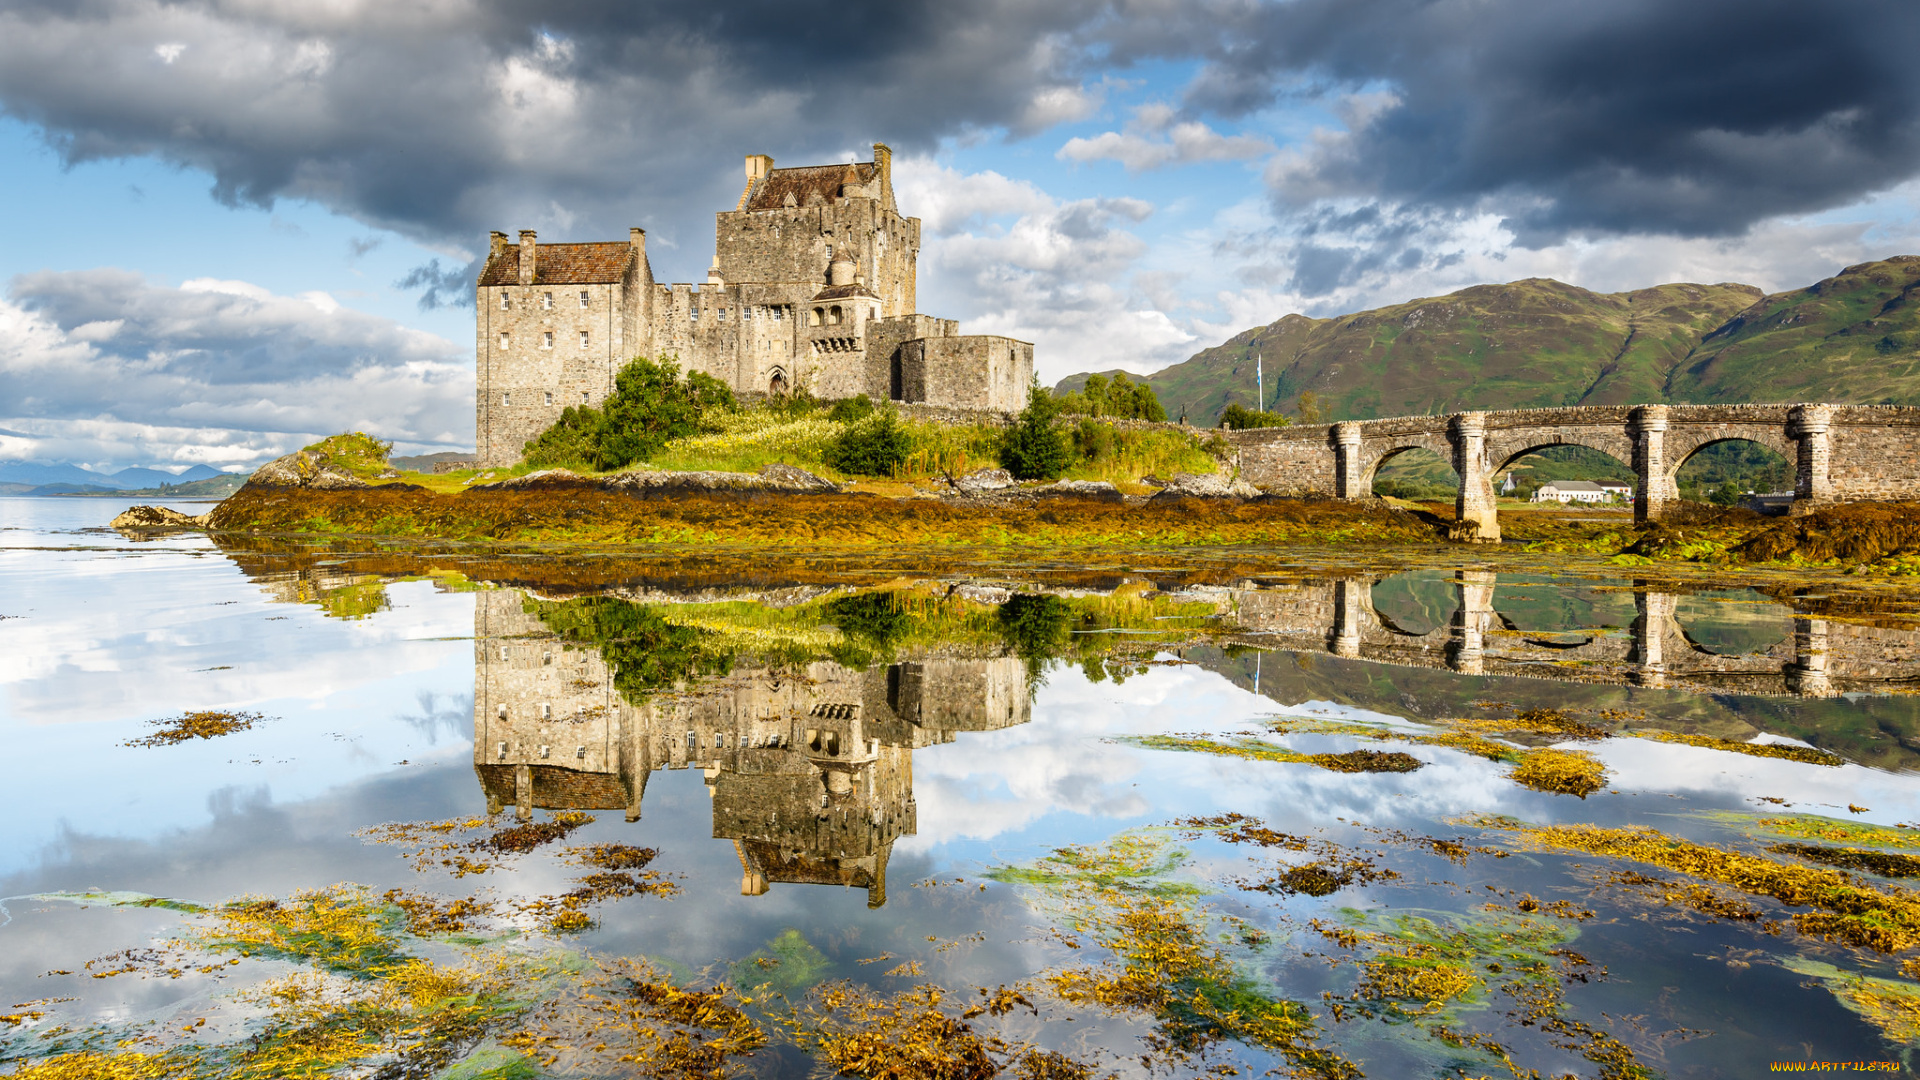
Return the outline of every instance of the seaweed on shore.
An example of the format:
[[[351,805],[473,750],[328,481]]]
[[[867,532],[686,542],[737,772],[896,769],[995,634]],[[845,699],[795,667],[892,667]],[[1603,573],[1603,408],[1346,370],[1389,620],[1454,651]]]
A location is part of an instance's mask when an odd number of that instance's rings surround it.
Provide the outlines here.
[[[1415,771],[1425,766],[1426,762],[1402,752],[1384,752],[1361,749],[1339,753],[1308,754],[1252,739],[1242,739],[1226,742],[1207,737],[1168,735],[1125,737],[1118,741],[1148,749],[1193,752],[1277,763],[1304,764],[1331,771],[1346,773],[1402,773]]]
[[[1836,869],[1806,866],[1673,837],[1647,827],[1609,828],[1587,825],[1532,825],[1501,819],[1479,819],[1481,827],[1512,834],[1525,846],[1535,850],[1580,853],[1641,863],[1732,887],[1748,894],[1770,897],[1788,906],[1814,909],[1795,913],[1790,920],[1801,933],[1883,953],[1897,953],[1920,945],[1920,894],[1893,886],[1879,887]]]

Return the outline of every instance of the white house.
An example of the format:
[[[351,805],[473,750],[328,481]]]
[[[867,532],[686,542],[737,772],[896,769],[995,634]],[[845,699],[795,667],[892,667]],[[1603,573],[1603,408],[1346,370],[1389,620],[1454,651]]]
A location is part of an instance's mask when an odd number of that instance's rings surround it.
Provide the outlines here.
[[[1542,501],[1598,503],[1631,500],[1633,485],[1617,481],[1596,482],[1572,480],[1556,480],[1544,484],[1533,493],[1532,501],[1538,502]]]

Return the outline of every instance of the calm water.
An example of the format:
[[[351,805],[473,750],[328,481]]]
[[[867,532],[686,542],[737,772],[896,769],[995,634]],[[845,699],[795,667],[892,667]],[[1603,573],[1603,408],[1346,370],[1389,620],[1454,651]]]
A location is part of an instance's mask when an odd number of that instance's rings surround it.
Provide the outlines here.
[[[1901,613],[1840,612],[1831,597],[1659,591],[1635,584],[1457,570],[1300,574],[1251,556],[1225,568],[1115,563],[1092,576],[1000,566],[876,577],[827,560],[702,577],[700,559],[566,564],[537,556],[222,549],[198,535],[135,542],[103,528],[118,500],[0,499],[0,720],[10,763],[0,913],[1,1050],[15,1063],[140,1035],[139,1053],[208,1049],[190,1074],[227,1075],[247,1038],[289,1021],[255,990],[312,969],[314,960],[208,938],[210,913],[126,902],[149,896],[207,906],[344,885],[494,902],[497,917],[459,936],[398,934],[403,952],[451,965],[482,955],[642,958],[690,986],[735,985],[772,1038],[741,1070],[799,1077],[814,1068],[770,1020],[840,979],[888,996],[932,983],[964,1005],[981,987],[1023,986],[1034,1007],[966,1019],[977,1030],[1066,1052],[1107,1074],[1325,1066],[1179,1003],[1228,985],[1244,1012],[1299,1001],[1318,1025],[1302,1039],[1377,1075],[1747,1076],[1777,1061],[1903,1062],[1920,1028],[1920,989],[1893,953],[1790,921],[1802,912],[1727,879],[1553,846],[1525,825],[1635,826],[1804,869],[1818,864],[1765,849],[1788,841],[1899,854],[1900,833],[1832,829],[1920,822],[1920,631]],[[1161,902],[1214,966],[1158,998],[1075,1001],[1061,973],[1127,960],[1126,920]],[[392,1047],[339,1065],[341,1076],[636,1075],[640,1064],[523,1058],[511,1035],[531,1014],[462,1033],[435,1057]],[[677,892],[557,901],[585,879],[575,851],[599,843],[654,849],[645,871]],[[1587,754],[1606,774],[1584,797],[1516,783],[1515,758],[1552,746]],[[202,709],[259,715],[250,729],[159,745],[133,744]],[[1340,771],[1310,757],[1361,749],[1412,756],[1413,771]],[[481,840],[559,816],[567,836],[506,853]],[[379,825],[459,822],[408,844],[365,834]],[[1390,973],[1438,966],[1453,978],[1397,994]],[[1817,747],[1829,760],[1753,756],[1727,746]],[[1898,880],[1853,870],[1855,883],[1906,904]],[[1298,841],[1260,845],[1237,814]],[[563,1002],[564,976],[532,996]],[[491,869],[457,875],[462,852]]]

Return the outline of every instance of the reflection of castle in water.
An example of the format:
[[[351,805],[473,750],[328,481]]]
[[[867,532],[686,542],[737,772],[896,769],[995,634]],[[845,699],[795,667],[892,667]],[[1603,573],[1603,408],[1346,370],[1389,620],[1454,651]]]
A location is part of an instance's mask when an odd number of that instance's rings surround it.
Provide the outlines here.
[[[1235,621],[1247,635],[1243,641],[1264,648],[1317,652],[1387,664],[1447,669],[1463,674],[1620,684],[1719,693],[1828,697],[1849,692],[1885,692],[1891,684],[1914,682],[1920,669],[1920,633],[1792,614],[1792,629],[1767,648],[1733,655],[1718,653],[1695,640],[1675,614],[1679,595],[1635,588],[1635,618],[1625,634],[1596,630],[1528,632],[1515,626],[1496,605],[1496,576],[1489,571],[1459,571],[1451,578],[1456,602],[1449,624],[1425,633],[1409,633],[1375,610],[1369,577],[1303,582],[1235,593]]]
[[[712,800],[713,836],[733,841],[743,872],[742,893],[758,896],[780,881],[865,888],[870,907],[885,903],[887,861],[895,839],[916,832],[911,755],[916,748],[952,741],[958,732],[995,730],[1028,722],[1031,714],[1025,665],[1017,658],[930,658],[861,670],[824,660],[793,667],[736,666],[731,672],[633,706],[614,687],[610,668],[595,647],[565,642],[525,607],[520,591],[500,590],[476,594],[475,768],[493,812],[513,804],[524,818],[534,809],[624,810],[628,821],[639,819],[648,777],[655,768],[701,768]]]

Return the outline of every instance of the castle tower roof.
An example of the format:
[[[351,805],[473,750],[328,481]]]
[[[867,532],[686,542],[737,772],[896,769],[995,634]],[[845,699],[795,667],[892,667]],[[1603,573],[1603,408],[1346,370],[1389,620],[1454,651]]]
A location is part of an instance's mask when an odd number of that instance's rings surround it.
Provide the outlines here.
[[[745,210],[772,210],[790,206],[806,207],[814,197],[823,203],[831,203],[843,196],[843,189],[850,187],[870,187],[880,176],[880,170],[874,162],[772,169],[756,185],[744,206]]]

